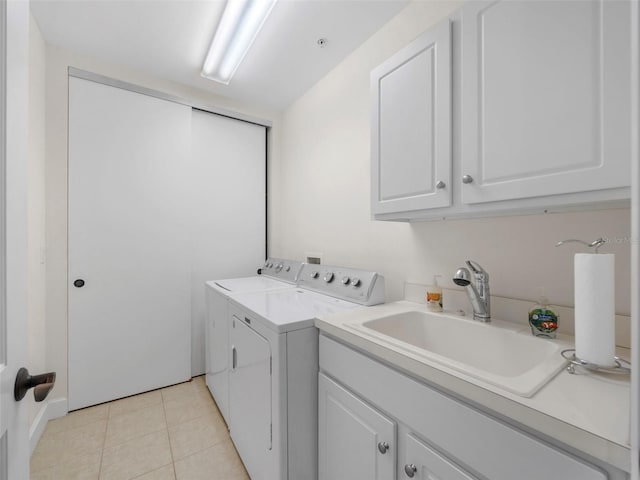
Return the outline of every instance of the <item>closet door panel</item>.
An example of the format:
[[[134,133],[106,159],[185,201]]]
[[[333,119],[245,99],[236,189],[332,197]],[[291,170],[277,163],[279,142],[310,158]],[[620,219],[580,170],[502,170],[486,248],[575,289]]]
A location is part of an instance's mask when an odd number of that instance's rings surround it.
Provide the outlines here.
[[[191,203],[188,172],[182,164],[190,158],[191,107],[77,78],[70,77],[69,98],[69,268],[68,272],[69,312],[68,356],[69,362],[69,410],[76,409],[184,381],[190,377],[190,271],[188,251],[189,225],[184,213]]]
[[[266,127],[193,109],[191,126],[192,150],[190,171],[192,176],[189,182],[194,205],[189,212],[193,233],[190,238],[192,342],[192,375],[205,374],[205,296],[204,281],[253,275],[266,257]]]

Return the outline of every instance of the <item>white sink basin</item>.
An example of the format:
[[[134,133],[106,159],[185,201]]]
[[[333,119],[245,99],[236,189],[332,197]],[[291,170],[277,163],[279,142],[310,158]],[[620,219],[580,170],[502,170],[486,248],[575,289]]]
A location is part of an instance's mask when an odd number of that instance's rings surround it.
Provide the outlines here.
[[[418,311],[411,311],[347,325],[415,358],[432,361],[521,396],[530,397],[562,369],[568,363],[559,353],[567,346],[555,341],[538,338],[516,331],[516,326],[502,322],[482,323],[478,321],[444,314],[434,314]]]

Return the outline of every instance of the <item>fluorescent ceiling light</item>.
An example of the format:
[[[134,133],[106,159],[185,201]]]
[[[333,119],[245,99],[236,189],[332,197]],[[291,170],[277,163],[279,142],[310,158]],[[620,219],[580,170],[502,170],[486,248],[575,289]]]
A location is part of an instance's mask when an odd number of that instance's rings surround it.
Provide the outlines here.
[[[252,44],[274,5],[276,0],[228,0],[203,66],[202,76],[224,84],[228,84]]]

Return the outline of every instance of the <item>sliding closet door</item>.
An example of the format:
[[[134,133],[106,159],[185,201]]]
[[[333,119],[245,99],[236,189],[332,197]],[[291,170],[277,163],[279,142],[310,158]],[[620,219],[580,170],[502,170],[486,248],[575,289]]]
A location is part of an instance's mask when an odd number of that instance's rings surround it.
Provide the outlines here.
[[[192,120],[192,170],[194,177],[191,183],[196,203],[192,211],[194,230],[191,246],[192,262],[192,374],[196,375],[205,373],[205,315],[204,282],[217,279],[253,275],[266,257],[266,128],[261,126],[205,112],[194,110]]]
[[[192,202],[189,169],[184,167],[190,160],[191,108],[174,103],[81,79],[70,77],[69,98],[69,374],[69,410],[76,409],[183,381],[189,378],[191,369],[190,270],[189,246],[191,225],[185,212],[191,212]]]

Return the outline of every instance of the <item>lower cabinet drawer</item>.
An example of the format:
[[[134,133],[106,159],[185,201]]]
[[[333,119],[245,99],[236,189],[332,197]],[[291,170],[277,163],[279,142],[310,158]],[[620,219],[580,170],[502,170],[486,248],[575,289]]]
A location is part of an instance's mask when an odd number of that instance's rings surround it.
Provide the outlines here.
[[[418,434],[455,463],[449,463],[442,456],[437,468],[446,469],[446,465],[455,470],[441,478],[464,479],[473,478],[460,469],[456,470],[456,464],[483,477],[492,480],[606,480],[609,476],[598,468],[472,407],[402,373],[325,335],[320,335],[320,371],[332,377],[378,409]],[[435,473],[433,478],[441,479]]]

